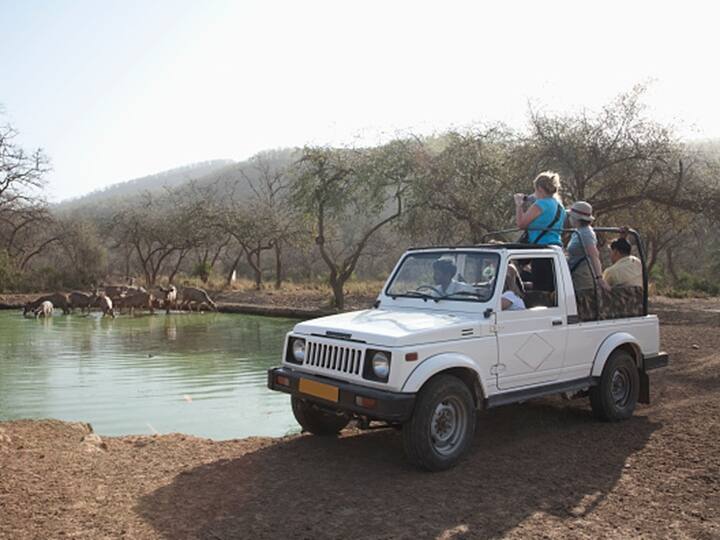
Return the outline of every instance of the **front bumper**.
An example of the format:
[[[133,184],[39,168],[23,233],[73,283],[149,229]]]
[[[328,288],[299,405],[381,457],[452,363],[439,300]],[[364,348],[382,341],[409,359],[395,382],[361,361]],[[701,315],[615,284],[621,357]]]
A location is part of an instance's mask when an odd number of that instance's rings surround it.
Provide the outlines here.
[[[325,408],[352,413],[374,419],[397,423],[405,422],[411,416],[415,400],[415,394],[399,393],[375,389],[296,371],[286,367],[271,368],[268,372],[268,388],[272,390],[281,391],[317,404]],[[316,396],[305,394],[299,390],[300,379],[304,379],[330,385],[338,388],[338,402],[330,401]],[[376,405],[371,408],[359,406],[356,402],[357,396],[376,400]],[[288,378],[289,386],[278,384],[277,376]]]

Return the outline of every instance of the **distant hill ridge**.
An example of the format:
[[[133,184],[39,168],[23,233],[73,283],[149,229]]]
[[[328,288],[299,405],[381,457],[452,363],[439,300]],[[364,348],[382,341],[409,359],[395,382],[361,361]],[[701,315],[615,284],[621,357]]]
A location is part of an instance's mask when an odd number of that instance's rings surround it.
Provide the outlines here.
[[[57,204],[56,208],[67,209],[121,199],[135,195],[144,191],[158,191],[165,188],[173,188],[188,182],[203,178],[235,164],[234,160],[226,159],[218,159],[189,164],[154,174],[113,184],[79,197],[63,201]]]
[[[92,208],[102,211],[109,209],[117,203],[125,202],[147,191],[156,192],[166,188],[175,188],[192,181],[199,186],[215,186],[217,197],[232,192],[239,196],[249,195],[251,191],[248,181],[255,182],[261,174],[257,167],[257,158],[274,169],[287,167],[298,157],[299,149],[285,148],[260,152],[247,160],[238,162],[231,160],[214,160],[191,164],[155,174],[115,184],[80,197],[53,205],[55,210],[61,212]]]

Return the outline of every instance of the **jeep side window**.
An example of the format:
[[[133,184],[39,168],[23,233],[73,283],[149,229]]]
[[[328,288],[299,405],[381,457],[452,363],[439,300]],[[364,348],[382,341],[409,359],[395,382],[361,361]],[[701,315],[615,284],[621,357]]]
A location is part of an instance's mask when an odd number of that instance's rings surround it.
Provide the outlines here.
[[[522,283],[523,299],[527,308],[540,307],[558,307],[557,283],[557,271],[555,257],[535,257],[529,258],[513,257],[508,261],[515,265],[519,272]]]

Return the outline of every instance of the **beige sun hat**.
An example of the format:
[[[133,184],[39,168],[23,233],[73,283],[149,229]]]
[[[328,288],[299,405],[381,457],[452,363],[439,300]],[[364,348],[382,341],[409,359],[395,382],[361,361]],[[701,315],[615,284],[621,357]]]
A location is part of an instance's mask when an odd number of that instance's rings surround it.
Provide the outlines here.
[[[572,214],[578,219],[582,221],[592,222],[596,218],[592,215],[593,211],[592,207],[589,202],[583,201],[575,201],[572,205],[569,211]]]

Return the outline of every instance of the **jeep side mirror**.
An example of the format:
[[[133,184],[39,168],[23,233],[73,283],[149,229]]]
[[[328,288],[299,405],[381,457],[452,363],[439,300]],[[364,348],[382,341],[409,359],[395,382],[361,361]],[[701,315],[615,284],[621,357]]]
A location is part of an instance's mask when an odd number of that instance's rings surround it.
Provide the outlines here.
[[[493,309],[489,307],[487,307],[483,314],[485,319],[489,319],[493,312]]]

